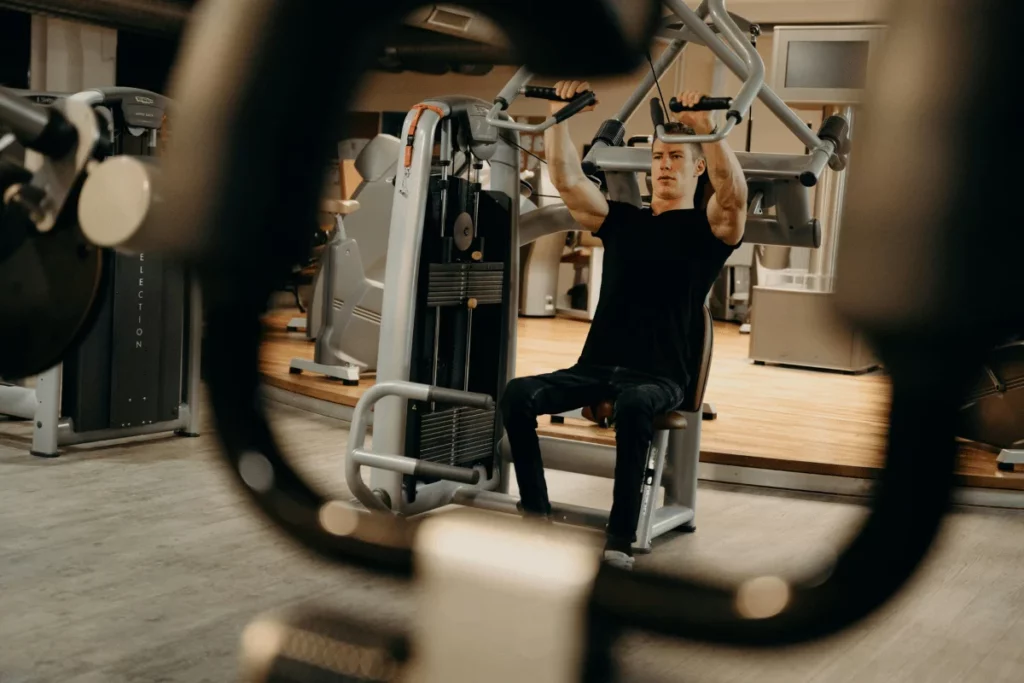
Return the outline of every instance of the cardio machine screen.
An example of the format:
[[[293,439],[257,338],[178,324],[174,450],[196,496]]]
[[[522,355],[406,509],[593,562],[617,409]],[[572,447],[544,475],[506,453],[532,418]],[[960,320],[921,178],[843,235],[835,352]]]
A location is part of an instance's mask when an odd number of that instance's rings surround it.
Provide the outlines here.
[[[786,64],[785,88],[862,89],[866,86],[870,41],[793,41],[789,42]]]

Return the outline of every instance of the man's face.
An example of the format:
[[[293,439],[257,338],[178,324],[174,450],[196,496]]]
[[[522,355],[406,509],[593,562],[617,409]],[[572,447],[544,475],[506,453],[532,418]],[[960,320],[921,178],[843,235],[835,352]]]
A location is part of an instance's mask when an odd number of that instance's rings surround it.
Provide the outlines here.
[[[696,189],[697,178],[703,170],[703,159],[694,160],[684,144],[668,144],[655,140],[652,149],[652,165],[651,172],[653,195],[662,200],[677,200],[686,196],[692,196]]]

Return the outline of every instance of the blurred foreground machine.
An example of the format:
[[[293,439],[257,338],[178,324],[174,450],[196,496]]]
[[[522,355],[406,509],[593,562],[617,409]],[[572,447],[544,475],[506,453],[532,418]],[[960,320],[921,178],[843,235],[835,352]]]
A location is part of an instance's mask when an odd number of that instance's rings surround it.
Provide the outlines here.
[[[1004,158],[1017,158],[1022,142],[1011,136],[1001,149],[963,134],[977,122],[977,102],[996,102],[1015,73],[1020,3],[992,0],[971,4],[909,0],[897,4],[882,77],[861,120],[834,297],[839,312],[871,340],[893,379],[888,455],[868,516],[855,539],[832,562],[793,576],[757,575],[728,586],[717,576],[624,572],[598,565],[596,549],[569,528],[535,529],[520,520],[463,514],[408,520],[358,511],[315,490],[299,477],[274,442],[258,394],[259,313],[303,240],[288,236],[286,214],[301,209],[312,218],[320,188],[318,154],[329,146],[333,112],[346,107],[356,86],[357,71],[335,71],[327,99],[292,138],[266,136],[293,113],[287,104],[312,87],[324,59],[356,66],[401,16],[400,8],[297,3],[286,0],[211,0],[201,8],[176,79],[183,106],[176,133],[190,141],[171,148],[165,175],[145,175],[162,186],[175,215],[139,221],[119,241],[121,248],[159,249],[200,265],[210,326],[210,395],[228,462],[257,507],[296,540],[326,559],[414,581],[417,608],[411,625],[383,630],[367,616],[322,611],[260,619],[246,631],[243,644],[245,680],[489,682],[561,683],[616,680],[612,646],[623,631],[634,629],[699,641],[755,647],[779,646],[826,636],[858,622],[896,594],[927,555],[948,505],[956,455],[954,436],[957,414],[987,352],[1021,327],[1024,302],[990,297],[1015,286],[1014,256],[1024,245],[1020,231],[1001,218],[1013,208],[1015,177],[990,172]],[[541,11],[540,3],[465,3],[492,12],[516,45],[531,44],[530,68],[543,74],[621,72],[638,66],[659,13],[654,5],[600,2],[543,2],[551,21],[539,26],[525,19]],[[80,143],[52,113],[44,114],[0,92],[0,116],[23,142],[61,161]],[[33,201],[30,193],[2,207],[0,238],[18,231],[37,250],[63,232],[48,222],[67,204],[62,196],[27,214],[18,208]],[[63,307],[16,305],[7,300],[3,314],[23,331],[72,318]],[[558,33],[569,20],[580,32],[603,47],[598,53],[573,50]],[[720,1],[707,3],[713,21],[735,45],[736,29]],[[341,20],[356,21],[364,30],[341,45],[329,38]],[[12,353],[3,367],[8,376],[34,369]],[[251,247],[245,255],[224,247],[245,236]],[[256,160],[249,152],[256,138],[272,147]],[[677,14],[693,11],[676,1],[667,2]],[[109,188],[97,188],[113,203],[121,196]],[[260,79],[241,77],[240,68],[255,70]],[[951,55],[953,42],[972,48]],[[282,106],[262,101],[269,91]],[[485,647],[480,635],[501,646]]]

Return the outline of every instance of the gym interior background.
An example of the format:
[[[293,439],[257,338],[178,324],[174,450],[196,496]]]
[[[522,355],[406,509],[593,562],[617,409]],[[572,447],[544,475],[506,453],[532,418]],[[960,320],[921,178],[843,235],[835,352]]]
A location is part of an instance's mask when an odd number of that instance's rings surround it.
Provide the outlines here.
[[[245,625],[261,613],[307,604],[352,606],[386,622],[409,620],[414,608],[405,588],[365,574],[326,566],[298,550],[254,513],[216,463],[217,436],[200,392],[181,404],[193,411],[195,439],[167,433],[61,446],[58,459],[33,458],[33,423],[18,414],[0,420],[0,470],[7,485],[0,511],[0,681],[237,681],[239,647]],[[637,564],[666,572],[698,564],[731,576],[767,566],[784,573],[835,552],[863,517],[862,502],[883,465],[890,392],[886,371],[855,336],[819,320],[801,316],[807,331],[846,346],[847,367],[835,367],[833,354],[791,355],[757,335],[787,327],[792,347],[804,348],[803,330],[787,312],[788,293],[801,288],[827,295],[814,276],[814,249],[750,246],[726,268],[715,291],[714,347],[700,439],[700,532],[667,534]],[[739,681],[1019,681],[1023,676],[1024,553],[1014,535],[1024,529],[1024,473],[1013,470],[1014,435],[985,442],[965,428],[957,470],[957,503],[938,548],[909,591],[861,626],[825,641],[780,651],[734,652],[723,648],[634,637],[619,645],[626,672],[662,680]],[[376,379],[372,363],[344,382],[317,372],[296,372],[295,360],[317,361],[317,277],[328,238],[322,238],[267,307],[260,373],[275,429],[302,473],[341,499],[353,500],[345,484],[344,455],[354,408]],[[118,85],[166,94],[179,40],[0,9],[0,86],[63,94]],[[600,244],[584,237],[558,234],[523,249],[523,288],[531,280],[544,290],[535,309],[521,288],[516,375],[544,373],[573,363],[589,328],[590,298],[600,283]],[[404,140],[403,122],[411,107],[433,96],[458,93],[491,102],[517,69],[512,66],[446,68],[414,62],[386,65],[381,61],[342,123],[348,132],[325,170],[325,198],[361,201],[360,153],[381,133]],[[885,2],[863,0],[747,1],[730,3],[729,10],[761,25],[756,44],[772,83],[778,39],[790,28],[876,27],[885,21]],[[741,81],[706,48],[692,45],[659,79],[666,98],[687,88],[724,96],[738,91]],[[804,154],[806,148],[758,101],[728,139],[734,149],[761,154]],[[597,109],[571,119],[573,138],[582,153],[601,122],[612,117],[650,67],[629,76],[596,81]],[[610,480],[551,472],[552,497],[579,505],[608,507]],[[521,172],[529,172],[536,206],[558,204],[543,175],[543,136],[522,136]],[[541,435],[589,444],[614,444],[614,433],[577,417],[541,423]],[[975,405],[991,399],[990,383],[1012,389],[1013,356],[992,361],[993,378],[980,378]],[[520,121],[537,123],[546,115],[547,103],[520,97],[510,112]],[[788,102],[814,131],[830,113],[822,103]],[[626,138],[652,134],[643,108],[626,124]],[[336,211],[353,235],[367,199]],[[296,104],[295,126],[302,126],[301,108],[318,106],[316,92]],[[451,38],[451,29],[407,26],[410,41],[433,29]],[[326,214],[321,227],[328,232],[337,226]]]

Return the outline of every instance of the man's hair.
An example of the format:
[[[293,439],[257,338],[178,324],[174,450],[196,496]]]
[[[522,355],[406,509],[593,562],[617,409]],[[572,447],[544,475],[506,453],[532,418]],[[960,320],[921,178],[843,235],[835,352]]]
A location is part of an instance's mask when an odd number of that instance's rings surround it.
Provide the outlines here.
[[[672,135],[684,134],[695,135],[695,131],[688,126],[676,121],[670,121],[665,123],[664,128],[666,133]],[[690,160],[696,163],[697,160],[703,158],[703,153],[700,144],[694,143],[685,143],[684,147],[686,148]]]

